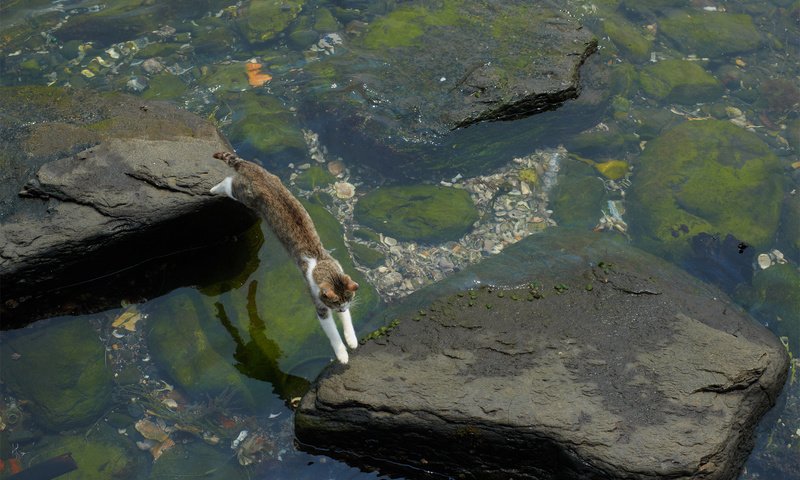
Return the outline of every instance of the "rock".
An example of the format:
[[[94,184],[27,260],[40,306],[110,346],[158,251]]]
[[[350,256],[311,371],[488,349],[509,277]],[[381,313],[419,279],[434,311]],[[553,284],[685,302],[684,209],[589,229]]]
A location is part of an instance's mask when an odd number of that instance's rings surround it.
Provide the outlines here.
[[[82,433],[74,435],[69,435],[46,438],[42,443],[35,446],[33,451],[24,457],[25,467],[29,468],[51,458],[68,452],[78,466],[78,471],[63,478],[79,478],[87,480],[103,480],[111,478],[125,478],[135,472],[144,470],[144,463],[135,451],[131,451],[127,438],[112,431],[105,426],[101,426],[99,433],[95,431],[88,437]]]
[[[693,62],[675,59],[670,59],[646,66],[640,74],[640,83],[647,94],[657,99],[680,103],[689,105],[716,99],[722,94],[723,88],[719,81],[697,64]]]
[[[762,42],[760,34],[754,25],[751,17],[745,14],[693,11],[689,14],[684,11],[680,11],[671,15],[659,22],[659,32],[677,44],[679,50],[686,54],[694,54],[715,59],[734,53],[748,52],[754,50],[760,46]]]
[[[111,372],[106,366],[104,360],[104,347],[94,329],[83,319],[57,319],[55,324],[46,329],[26,331],[20,335],[0,345],[0,374],[3,383],[17,398],[26,400],[35,420],[47,430],[58,431],[87,425],[97,420],[109,407],[113,385]],[[40,372],[40,376],[31,374],[31,372]]]
[[[605,32],[616,46],[628,57],[637,62],[643,62],[649,59],[650,50],[652,49],[652,40],[645,37],[643,29],[632,24],[622,17],[618,15],[611,14],[604,17],[603,28]]]
[[[324,372],[301,402],[295,421],[296,436],[307,449],[321,448],[362,467],[378,466],[389,475],[402,465],[460,478],[733,478],[750,450],[754,425],[775,400],[787,375],[788,359],[782,343],[719,292],[658,259],[609,236],[573,233],[557,228],[532,237],[504,250],[502,254],[412,295],[376,317],[373,324],[394,326],[357,350],[346,367],[337,365]],[[511,289],[471,288],[478,280],[483,285],[509,285]]]
[[[155,258],[217,244],[232,232],[239,232],[254,222],[254,215],[235,202],[209,194],[209,189],[232,171],[224,163],[210,157],[215,152],[232,148],[209,122],[165,103],[149,102],[123,95],[98,95],[40,87],[4,88],[0,105],[15,133],[7,141],[0,193],[0,274],[4,296],[3,313],[9,320],[18,303],[58,304],[53,290],[106,275]]]
[[[239,146],[238,153],[245,158],[251,158],[268,157],[271,165],[283,167],[287,162],[281,161],[288,158],[295,162],[299,156],[306,157],[306,144],[296,118],[283,104],[278,98],[268,95],[262,95],[251,91],[242,93],[230,94],[225,98],[237,112],[241,112],[241,117],[230,126],[229,138]]]
[[[686,255],[689,247],[687,240],[702,232],[723,237],[729,234],[759,249],[768,248],[778,226],[782,195],[782,176],[780,162],[767,145],[757,136],[726,121],[708,120],[683,123],[668,130],[647,144],[636,171],[636,179],[628,212],[633,233],[647,248],[667,255],[681,257]]]
[[[370,152],[362,160],[379,168],[387,168],[380,155],[375,155],[375,149],[363,149],[363,142],[373,143],[377,149],[404,154],[391,167],[407,175],[421,168],[432,168],[443,163],[442,154],[465,160],[463,151],[438,150],[453,130],[483,122],[518,119],[556,108],[579,94],[579,68],[597,46],[591,33],[576,22],[573,16],[544,4],[517,1],[487,4],[483,2],[446,0],[435,5],[423,1],[404,2],[389,12],[372,20],[362,35],[348,37],[341,53],[322,57],[305,70],[313,76],[309,90],[318,105],[313,113],[335,116],[328,123],[333,126],[330,131],[320,132],[326,145],[352,157],[363,151]],[[353,136],[363,140],[352,142]]]
[[[355,208],[356,221],[375,230],[395,237],[399,240],[427,241],[434,242],[457,239],[469,230],[478,217],[478,211],[469,195],[465,190],[427,185],[385,187],[374,190],[360,199]]]

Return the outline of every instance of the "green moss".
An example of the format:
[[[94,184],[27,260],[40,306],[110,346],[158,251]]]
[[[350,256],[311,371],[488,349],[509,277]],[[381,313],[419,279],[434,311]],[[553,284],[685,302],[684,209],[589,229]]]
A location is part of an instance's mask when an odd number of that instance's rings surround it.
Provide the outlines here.
[[[720,82],[696,63],[677,59],[672,59],[659,62],[645,67],[640,74],[640,83],[647,94],[658,99],[687,104],[692,104],[712,100],[719,97],[723,93],[723,88]]]
[[[682,255],[688,248],[687,238],[702,232],[713,234],[730,234],[754,246],[763,247],[770,244],[778,225],[782,188],[780,163],[768,146],[755,135],[724,121],[709,120],[683,123],[667,131],[647,145],[637,169],[630,212],[635,217],[631,222],[641,240],[653,248],[669,255]]]
[[[649,59],[649,53],[652,48],[652,41],[646,38],[640,28],[637,27],[621,17],[616,15],[605,16],[603,24],[603,28],[605,32],[616,46],[628,57],[632,60],[638,62],[643,62]]]
[[[251,42],[262,42],[270,40],[285,29],[298,15],[301,11],[305,3],[304,1],[292,0],[285,0],[278,2],[274,0],[251,0],[247,13],[244,17],[244,23],[243,28],[246,38]]]
[[[553,202],[554,218],[560,226],[576,226],[587,229],[592,228],[597,224],[602,209],[606,208],[606,193],[602,182],[597,178],[597,174],[591,165],[570,159],[562,165],[562,173],[553,193]]]
[[[312,190],[316,187],[324,187],[331,184],[335,181],[335,177],[326,169],[318,165],[314,165],[299,174],[294,181],[299,188],[306,190]]]
[[[71,319],[59,319],[50,326],[26,332],[0,346],[0,375],[7,388],[20,399],[28,400],[36,422],[50,430],[57,431],[87,424],[94,421],[106,410],[111,399],[112,376],[104,361],[105,351],[97,333],[83,318]],[[12,354],[20,355],[19,360],[12,359]]]
[[[463,190],[425,185],[390,187],[377,189],[360,199],[356,206],[355,215],[359,222],[374,229],[399,239],[434,242],[455,239],[467,232],[478,218],[478,213],[468,193]]]
[[[534,169],[522,169],[519,173],[519,179],[525,182],[530,186],[533,186],[537,184],[539,179],[538,175]]]
[[[791,343],[790,347],[795,352],[800,351],[800,272],[795,265],[788,264],[774,265],[764,270],[759,270],[753,279],[754,301],[749,310],[758,317],[769,324],[778,335],[788,336]]]
[[[289,149],[305,150],[306,144],[294,114],[288,110],[278,98],[250,91],[238,95],[226,97],[234,110],[239,113],[230,128],[229,137],[234,143],[245,142],[260,152],[266,154],[274,153]]]
[[[155,480],[170,479],[201,478],[207,480],[244,480],[252,477],[245,468],[239,466],[235,460],[230,459],[232,451],[213,447],[200,442],[193,442],[175,446],[165,451],[161,457],[154,463],[148,478]]]
[[[663,34],[678,45],[679,49],[684,53],[714,58],[734,53],[752,51],[759,47],[761,43],[761,37],[754,25],[750,16],[743,14],[692,11],[690,15],[684,12],[676,13],[662,20],[659,24],[659,32]]]

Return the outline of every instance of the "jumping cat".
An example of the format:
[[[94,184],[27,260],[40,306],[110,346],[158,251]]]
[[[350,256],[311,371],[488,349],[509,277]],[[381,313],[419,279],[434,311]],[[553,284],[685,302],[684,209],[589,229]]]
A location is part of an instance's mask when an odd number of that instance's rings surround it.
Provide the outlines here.
[[[210,190],[212,194],[224,194],[254,210],[263,218],[294,260],[303,274],[315,305],[318,319],[330,343],[339,362],[346,364],[349,358],[334,321],[332,311],[338,312],[343,328],[346,343],[352,350],[358,346],[349,309],[359,285],[343,272],[341,265],[324,248],[309,214],[302,205],[281,182],[279,178],[258,165],[244,160],[230,152],[217,152],[213,156],[224,161],[236,171],[236,175],[225,179]]]

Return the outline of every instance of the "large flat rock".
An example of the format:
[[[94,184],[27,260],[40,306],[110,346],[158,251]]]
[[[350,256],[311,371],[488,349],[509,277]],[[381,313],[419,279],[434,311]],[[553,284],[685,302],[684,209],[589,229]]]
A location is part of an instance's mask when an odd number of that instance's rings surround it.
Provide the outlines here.
[[[399,468],[412,478],[431,471],[463,478],[734,478],[750,450],[754,425],[775,400],[787,375],[788,359],[781,342],[717,291],[657,258],[604,236],[577,234],[558,229],[524,241],[480,265],[411,296],[380,316],[379,322],[394,322],[394,329],[361,347],[346,366],[335,366],[326,371],[303,399],[295,419],[298,439],[311,447],[327,449],[354,463],[391,472]]]
[[[214,152],[232,148],[213,125],[189,113],[163,102],[144,103],[136,98],[118,95],[99,95],[36,87],[6,90],[1,108],[7,115],[2,135],[7,164],[0,215],[0,274],[2,281],[4,318],[10,319],[21,304],[47,302],[51,292],[66,286],[104,277],[146,261],[213,244],[253,223],[254,219],[243,207],[209,193],[209,189],[232,171],[222,162],[211,158]],[[17,111],[23,101],[28,101],[28,111]]]

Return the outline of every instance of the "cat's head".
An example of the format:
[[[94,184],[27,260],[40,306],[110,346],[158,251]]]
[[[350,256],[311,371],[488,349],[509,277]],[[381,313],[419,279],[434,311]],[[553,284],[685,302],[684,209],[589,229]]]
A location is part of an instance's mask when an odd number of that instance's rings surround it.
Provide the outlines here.
[[[320,299],[324,305],[333,310],[341,312],[349,309],[351,303],[355,297],[355,293],[359,287],[358,283],[352,280],[350,276],[342,273],[337,272],[329,276],[329,278],[319,283],[319,295]]]

